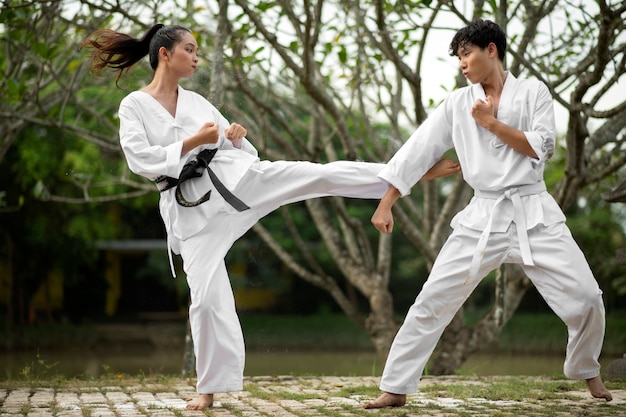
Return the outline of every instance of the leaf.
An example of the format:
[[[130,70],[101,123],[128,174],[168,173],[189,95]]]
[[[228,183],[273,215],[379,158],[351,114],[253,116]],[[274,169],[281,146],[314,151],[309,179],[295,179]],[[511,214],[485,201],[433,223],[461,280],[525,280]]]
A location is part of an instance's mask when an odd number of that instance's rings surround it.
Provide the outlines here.
[[[342,45],[338,53],[338,56],[339,60],[342,64],[346,64],[347,60],[347,51],[345,47],[345,46]]]
[[[55,46],[47,44],[37,41],[30,45],[30,50],[40,56],[46,58],[50,55]]]
[[[10,78],[6,80],[6,82],[7,88],[10,95],[15,97],[19,96],[19,86],[18,82],[14,79]]]
[[[276,6],[278,4],[274,1],[269,1],[265,2],[260,2],[256,7],[259,11],[264,12]]]
[[[253,53],[254,56],[258,55],[261,52],[265,50],[265,46],[261,46],[257,48]]]
[[[44,197],[45,193],[45,187],[42,181],[38,180],[33,188],[33,194],[37,199],[41,199]]]

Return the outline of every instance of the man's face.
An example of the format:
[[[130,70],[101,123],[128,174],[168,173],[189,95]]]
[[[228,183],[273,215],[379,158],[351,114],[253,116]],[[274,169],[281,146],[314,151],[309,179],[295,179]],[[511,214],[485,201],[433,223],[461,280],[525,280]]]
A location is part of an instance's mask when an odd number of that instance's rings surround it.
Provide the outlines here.
[[[471,84],[481,83],[491,72],[493,68],[493,63],[491,47],[495,48],[495,45],[491,44],[483,49],[470,43],[466,43],[458,48],[457,53],[460,63],[460,68],[463,74]]]

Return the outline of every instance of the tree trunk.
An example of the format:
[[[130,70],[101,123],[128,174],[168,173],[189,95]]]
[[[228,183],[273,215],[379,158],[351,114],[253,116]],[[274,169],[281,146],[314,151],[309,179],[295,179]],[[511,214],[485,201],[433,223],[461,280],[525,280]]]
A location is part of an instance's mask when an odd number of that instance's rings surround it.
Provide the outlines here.
[[[393,340],[398,329],[398,325],[393,318],[393,300],[389,291],[386,288],[375,291],[371,296],[369,300],[371,309],[368,319],[366,320],[365,327],[375,348],[378,357],[383,358],[387,356]]]
[[[6,253],[0,253],[0,255],[6,255],[6,265],[5,265],[7,274],[5,280],[7,298],[6,301],[7,305],[6,324],[6,339],[3,347],[9,351],[11,350],[13,342],[13,334],[12,334],[14,318],[14,285],[13,262],[13,240],[10,234],[0,227],[0,232],[6,243]]]

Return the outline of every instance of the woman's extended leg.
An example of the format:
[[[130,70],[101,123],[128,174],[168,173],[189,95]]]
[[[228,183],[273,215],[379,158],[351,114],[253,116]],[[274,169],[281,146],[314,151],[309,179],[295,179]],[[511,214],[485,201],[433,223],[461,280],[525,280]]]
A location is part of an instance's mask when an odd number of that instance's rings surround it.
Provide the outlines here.
[[[263,217],[280,206],[317,197],[334,196],[363,199],[378,199],[382,197],[389,187],[388,183],[378,178],[378,174],[384,168],[384,164],[353,161],[337,161],[324,164],[301,161],[261,161],[251,170],[246,175],[237,186],[233,193],[254,209]],[[447,176],[460,172],[460,166],[452,160],[444,158],[433,165],[422,178],[426,180]]]
[[[250,171],[240,182],[233,193],[250,206],[259,212],[261,218],[281,206],[287,204],[317,197],[332,196],[341,196],[354,198],[371,199],[381,198],[389,185],[376,176],[385,165],[362,162],[340,161],[322,164],[300,161],[261,161],[255,169]]]

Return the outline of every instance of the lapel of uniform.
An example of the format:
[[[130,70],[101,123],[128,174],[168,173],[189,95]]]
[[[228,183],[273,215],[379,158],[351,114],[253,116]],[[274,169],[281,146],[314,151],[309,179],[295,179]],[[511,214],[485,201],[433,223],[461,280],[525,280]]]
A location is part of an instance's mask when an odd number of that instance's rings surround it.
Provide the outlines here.
[[[174,119],[174,126],[181,136],[188,137],[194,135],[197,131],[199,127],[197,123],[193,123],[196,118],[194,113],[198,109],[194,109],[191,100],[190,93],[179,85],[178,88],[178,93],[176,115]]]
[[[517,87],[517,79],[508,71],[507,74],[501,95],[499,105],[497,111],[497,119],[504,122],[509,116],[512,111],[516,111],[513,107],[513,101],[515,97],[515,91]]]

